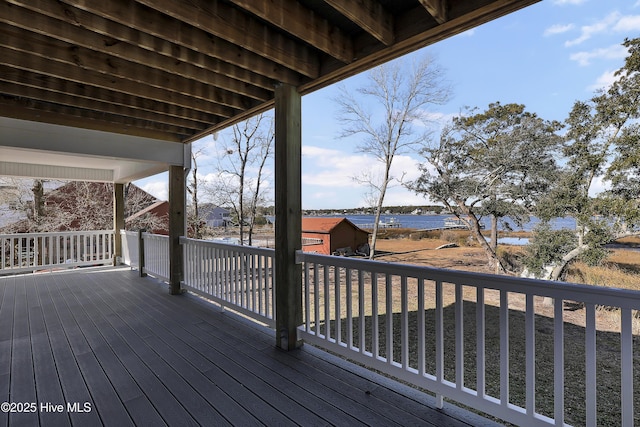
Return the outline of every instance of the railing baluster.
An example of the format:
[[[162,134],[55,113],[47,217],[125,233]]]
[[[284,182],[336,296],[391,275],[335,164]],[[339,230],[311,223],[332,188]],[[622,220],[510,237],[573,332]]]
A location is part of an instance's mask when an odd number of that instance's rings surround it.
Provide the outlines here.
[[[401,365],[404,370],[408,369],[409,365],[409,318],[408,295],[408,290],[407,277],[403,275],[401,278]]]
[[[436,307],[435,316],[435,361],[436,381],[440,384],[444,384],[444,324],[443,301],[443,285],[441,281],[437,279],[435,287],[435,303]],[[435,398],[436,400],[436,405],[439,409],[443,407],[443,396],[441,393],[437,393]]]
[[[22,238],[18,238],[18,244],[17,255],[18,259],[17,264],[18,262],[18,267],[21,267],[22,265]]]
[[[257,292],[258,300],[258,312],[266,315],[268,314],[265,309],[263,298],[263,294],[266,288],[265,277],[263,269],[264,269],[264,255],[259,255],[257,259],[258,263],[257,267],[258,269],[258,288]],[[308,311],[306,311],[306,315],[308,315]]]
[[[633,382],[634,375],[633,362],[634,357],[633,350],[632,319],[632,310],[625,308],[621,310],[620,346],[621,356],[621,404],[622,426],[625,427],[634,425],[634,405]]]
[[[365,309],[364,271],[360,268],[358,271],[358,299],[359,333],[359,351],[362,355],[365,351],[366,347],[365,340],[366,333],[365,326],[366,328],[365,318],[366,314]]]
[[[509,319],[509,314],[508,291],[500,291],[500,401],[503,408],[507,407],[509,403]]]
[[[372,351],[374,359],[379,359],[380,355],[379,350],[379,333],[378,310],[378,303],[379,299],[378,294],[378,281],[376,272],[371,272],[371,283],[372,291],[371,289],[372,312]]]
[[[341,314],[342,310],[341,303],[341,287],[340,272],[340,268],[336,267],[333,268],[334,274],[335,312],[334,316],[335,332],[335,338],[338,343],[342,342]]]
[[[251,294],[251,301],[252,301],[250,309],[255,312],[257,305],[257,293],[256,289],[258,287],[256,283],[257,269],[257,255],[249,255],[250,259],[250,264],[251,284],[250,288]]]
[[[326,263],[323,267],[324,303],[323,308],[324,308],[325,336],[326,341],[331,339],[330,321],[331,323],[331,307],[330,302],[331,300],[330,283],[329,267]]]
[[[314,278],[313,282],[314,286],[313,288],[314,294],[314,328],[316,336],[320,336],[320,308],[319,297],[320,299],[319,290],[319,266],[317,263],[313,263],[313,268]]]
[[[595,427],[597,424],[597,384],[596,358],[596,329],[595,304],[585,304],[586,310],[585,339],[585,354],[586,388],[585,392],[586,396],[585,402],[586,406],[586,427]]]
[[[456,371],[455,375],[457,388],[460,390],[464,387],[464,313],[463,290],[462,285],[456,282],[455,287],[455,361]]]
[[[353,346],[353,306],[352,283],[352,271],[349,267],[345,269],[346,281],[345,285],[346,287],[346,325],[347,329],[346,334],[347,347],[352,350]]]
[[[535,391],[536,387],[535,380],[535,362],[536,358],[535,343],[535,317],[534,296],[530,294],[526,294],[525,326],[525,353],[526,377],[525,382],[526,386],[526,410],[527,414],[533,417],[535,410]]]
[[[486,335],[485,304],[484,288],[478,287],[476,290],[476,389],[479,397],[484,399],[486,394],[485,359],[486,352],[485,339]]]
[[[304,316],[305,324],[305,330],[311,332],[311,303],[310,298],[311,294],[310,283],[310,263],[304,263],[303,270],[304,272],[303,289],[305,317]]]
[[[385,316],[385,329],[386,347],[387,363],[392,364],[394,360],[394,355],[393,351],[394,349],[393,306],[393,293],[392,276],[389,274],[385,274],[385,286],[386,290],[385,295],[386,299]]]
[[[556,426],[564,426],[564,333],[563,306],[564,302],[562,298],[555,298],[554,301],[554,416]]]
[[[66,262],[67,258],[68,260],[68,244],[69,236],[63,236],[63,242],[62,240],[63,250],[63,262],[67,263]]]
[[[425,359],[426,345],[425,305],[425,278],[419,278],[417,283],[418,289],[417,300],[417,328],[418,350],[418,373],[420,378],[424,377],[426,370],[426,363]]]

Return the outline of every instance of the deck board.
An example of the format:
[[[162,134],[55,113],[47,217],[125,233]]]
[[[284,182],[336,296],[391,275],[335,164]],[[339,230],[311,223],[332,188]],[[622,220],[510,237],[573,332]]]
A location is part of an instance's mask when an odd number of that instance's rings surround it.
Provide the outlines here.
[[[66,405],[64,413],[0,414],[0,425],[106,426],[149,425],[257,425],[341,425],[404,426],[409,425],[465,427],[478,424],[478,416],[460,417],[458,412],[447,412],[430,407],[418,392],[406,393],[402,386],[308,346],[290,353],[276,349],[273,332],[192,295],[170,296],[165,285],[152,278],[141,278],[128,269],[79,269],[72,272],[4,277],[0,280],[0,401],[19,400]],[[91,412],[67,412],[66,404],[75,402],[91,404]]]
[[[30,328],[32,356],[34,371],[34,380],[36,388],[37,405],[65,401],[50,343],[40,298],[37,291],[37,287],[31,282],[27,288],[27,298],[29,309],[29,324]],[[42,415],[38,407],[40,418],[46,418],[47,424],[56,427],[70,426],[69,414],[65,412],[48,412]],[[35,279],[30,275],[31,281]]]

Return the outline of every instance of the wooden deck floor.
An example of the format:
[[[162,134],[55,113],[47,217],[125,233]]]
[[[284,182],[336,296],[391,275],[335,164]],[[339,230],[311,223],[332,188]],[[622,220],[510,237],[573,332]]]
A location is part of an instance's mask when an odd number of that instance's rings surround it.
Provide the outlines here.
[[[0,402],[11,402],[10,412],[4,404],[0,416],[0,425],[27,426],[171,425],[236,426],[336,425],[340,426],[379,425],[473,426],[492,423],[454,407],[437,410],[429,406],[429,397],[338,359],[308,345],[289,353],[276,349],[272,332],[191,295],[169,296],[166,286],[151,278],[138,278],[136,272],[125,269],[84,270],[63,273],[0,277]]]

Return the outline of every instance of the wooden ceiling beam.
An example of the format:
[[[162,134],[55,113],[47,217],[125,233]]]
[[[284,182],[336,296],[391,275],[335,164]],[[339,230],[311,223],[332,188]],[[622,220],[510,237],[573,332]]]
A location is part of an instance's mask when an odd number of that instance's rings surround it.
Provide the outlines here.
[[[159,101],[212,114],[223,117],[232,117],[237,110],[217,104],[212,101],[195,98],[179,93],[146,85],[114,76],[100,73],[77,66],[70,66],[66,63],[27,54],[0,46],[0,55],[3,59],[3,63],[14,68],[26,71],[31,71],[75,82],[81,84],[86,84],[135,96]]]
[[[46,0],[10,0],[1,3],[7,4],[9,8],[0,13],[0,19],[14,19],[8,17],[12,5],[18,5],[22,8],[60,20],[58,24],[59,30],[53,27],[48,30],[53,36],[62,30],[64,38],[69,25],[90,30],[105,37],[101,42],[106,48],[116,47],[118,40],[164,57],[163,61],[174,62],[181,61],[208,70],[214,71],[232,78],[270,90],[279,81],[294,85],[302,84],[303,79],[300,74],[246,50],[192,27],[184,28],[166,17],[162,23],[151,19],[138,18],[136,22],[140,21],[143,28],[134,28],[131,23],[125,25],[115,21],[63,3]],[[12,11],[14,15],[24,13],[22,9]],[[26,19],[34,15],[25,13]],[[171,39],[165,38],[167,33],[171,34]]]
[[[266,26],[257,20],[251,18],[228,5],[214,1],[195,5],[190,2],[177,2],[170,0],[139,0],[135,2],[127,0],[79,0],[75,1],[65,0],[70,5],[150,34],[161,37],[171,34],[183,39],[191,39],[194,50],[201,51],[198,47],[218,43],[226,52],[225,57],[231,51],[241,49],[275,62],[310,78],[317,77],[319,68],[317,55],[308,48],[300,43],[273,32]]]
[[[355,23],[368,33],[387,46],[393,45],[394,39],[394,21],[392,16],[384,10],[383,6],[378,1],[372,0],[362,0],[358,1],[346,0],[325,0],[325,2]]]
[[[53,60],[73,66],[114,77],[118,77],[141,84],[199,99],[210,101],[236,109],[246,109],[259,102],[213,86],[204,84],[152,68],[136,64],[91,50],[47,38],[38,34],[21,32],[17,34],[5,24],[0,23],[0,45],[23,53],[27,55],[36,55],[48,60]],[[264,102],[266,98],[259,101]]]
[[[177,132],[176,128],[140,121],[133,120],[127,117],[96,113],[89,110],[80,110],[42,102],[12,97],[0,94],[0,116],[47,123],[54,123],[59,125],[96,130],[120,134],[124,134],[174,142],[183,142],[186,136]]]
[[[432,17],[440,24],[442,24],[448,20],[447,11],[447,0],[420,0],[420,2],[427,10]]]
[[[339,28],[331,25],[328,21],[302,5],[297,0],[272,0],[268,2],[261,0],[231,0],[234,4],[309,44],[344,63],[350,63],[354,57],[352,40]]]
[[[182,49],[178,46],[166,50],[165,54],[138,47],[102,34],[87,30],[83,27],[64,25],[57,19],[35,12],[28,15],[24,11],[5,2],[0,2],[0,21],[18,28],[61,40],[79,46],[140,64],[207,84],[219,86],[238,94],[262,101],[273,96],[273,80],[230,64],[219,61],[189,49]],[[171,52],[183,54],[181,59],[167,55]],[[112,21],[108,26],[121,26]],[[162,44],[158,41],[156,45]]]
[[[10,67],[0,63],[0,75],[4,81],[21,86],[41,88],[53,94],[63,93],[80,99],[101,100],[112,105],[116,108],[131,108],[138,113],[134,116],[144,118],[147,113],[155,113],[174,119],[183,119],[197,123],[216,124],[222,119],[215,115],[150,99],[138,97],[93,86],[69,81],[54,77]],[[53,102],[64,103],[60,100],[54,98]],[[179,126],[189,127],[185,124],[180,122]]]
[[[28,98],[45,102],[50,102],[80,109],[91,110],[117,115],[123,115],[136,119],[154,122],[189,129],[193,132],[201,130],[211,125],[211,123],[195,121],[178,116],[158,113],[160,112],[139,109],[118,103],[107,102],[98,98],[72,93],[68,90],[58,90],[46,88],[40,85],[34,86],[34,79],[27,75],[18,80],[4,80],[5,75],[0,75],[0,93],[6,94],[22,98]],[[24,83],[29,81],[31,85]]]

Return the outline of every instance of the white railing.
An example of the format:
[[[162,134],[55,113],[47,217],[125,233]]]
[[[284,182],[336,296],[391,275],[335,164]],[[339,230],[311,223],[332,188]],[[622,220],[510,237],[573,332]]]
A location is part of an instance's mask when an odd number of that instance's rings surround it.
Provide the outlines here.
[[[169,281],[170,272],[169,271],[170,266],[169,253],[169,237],[165,235],[152,234],[144,232],[142,234],[142,238],[144,246],[144,263],[142,269],[142,273],[151,275],[157,278],[165,281]]]
[[[200,240],[181,238],[180,242],[183,246],[184,266],[183,287],[225,306],[229,307],[270,326],[274,326],[274,276],[273,271],[275,250],[271,249],[218,243]]]
[[[638,352],[634,353],[634,330],[638,333],[636,316],[640,306],[640,292],[429,268],[310,254],[299,251],[298,262],[304,263],[304,324],[299,328],[300,338],[433,392],[439,405],[445,397],[518,425],[614,425],[631,426],[640,415],[634,413],[634,381],[638,391]]]
[[[109,230],[99,231],[81,231],[42,233],[32,233],[0,234],[0,249],[1,253],[0,273],[9,273],[57,269],[93,265],[105,265],[113,262],[114,242],[114,232]]]

